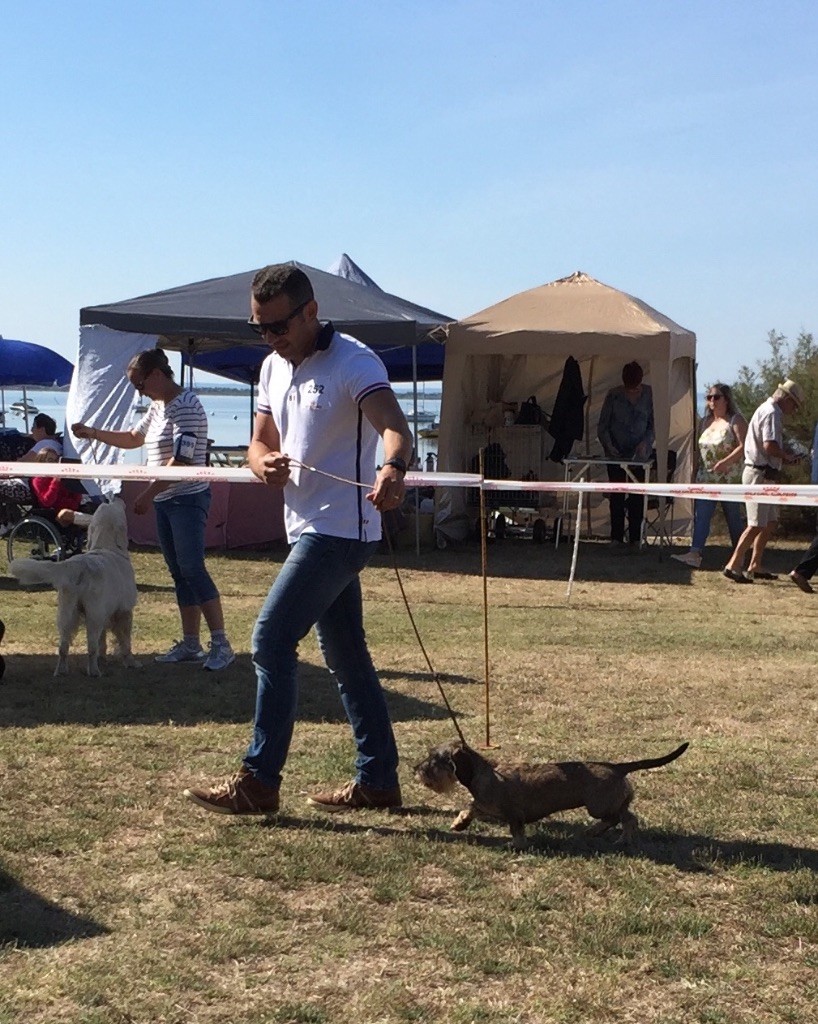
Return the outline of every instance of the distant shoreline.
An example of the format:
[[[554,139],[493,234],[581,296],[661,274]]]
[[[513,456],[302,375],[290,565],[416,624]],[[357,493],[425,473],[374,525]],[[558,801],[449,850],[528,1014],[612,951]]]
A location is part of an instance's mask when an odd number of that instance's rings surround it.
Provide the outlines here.
[[[248,391],[248,385],[213,385],[198,386],[194,388],[198,395],[224,395],[228,396],[241,395],[246,395]],[[25,387],[26,393],[31,395],[41,393],[61,392],[66,394],[69,390],[69,385],[58,387],[47,388],[37,387]],[[442,398],[442,392],[438,386],[434,391],[424,390],[423,382],[418,383],[418,397],[430,400],[436,400]],[[393,389],[397,394],[411,396],[414,392],[411,383],[393,384]],[[23,389],[19,386],[3,388],[7,392],[22,393]]]

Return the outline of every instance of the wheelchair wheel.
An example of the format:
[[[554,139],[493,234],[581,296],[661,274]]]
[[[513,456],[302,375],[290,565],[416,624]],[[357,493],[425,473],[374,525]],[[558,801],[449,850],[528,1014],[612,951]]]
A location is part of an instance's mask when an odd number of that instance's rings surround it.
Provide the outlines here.
[[[45,519],[31,516],[16,524],[8,535],[7,550],[9,563],[16,558],[31,558],[42,560],[61,561],[65,558],[63,537],[54,525]]]

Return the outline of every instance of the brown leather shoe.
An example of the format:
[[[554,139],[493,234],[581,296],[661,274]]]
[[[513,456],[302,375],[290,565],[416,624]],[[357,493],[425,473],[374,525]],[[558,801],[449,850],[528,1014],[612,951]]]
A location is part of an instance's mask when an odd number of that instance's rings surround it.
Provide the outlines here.
[[[199,788],[191,788],[184,790],[184,796],[209,811],[224,814],[242,814],[249,815],[276,814],[279,809],[279,789],[262,783],[243,766],[234,776],[224,782],[209,789]]]
[[[390,789],[379,789],[356,781],[352,781],[337,791],[318,793],[308,797],[308,803],[330,812],[346,810],[369,809],[386,809],[402,806],[402,800],[400,786]]]
[[[789,573],[789,577],[794,584],[804,593],[814,593],[814,589],[806,578],[794,570]]]

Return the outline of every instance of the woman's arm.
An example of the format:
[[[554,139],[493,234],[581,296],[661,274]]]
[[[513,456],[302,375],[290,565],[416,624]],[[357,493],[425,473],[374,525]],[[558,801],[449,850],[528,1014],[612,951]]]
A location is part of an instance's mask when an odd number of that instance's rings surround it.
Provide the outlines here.
[[[125,431],[106,430],[80,423],[74,423],[71,428],[72,433],[78,438],[98,441],[107,445],[124,449],[133,449],[143,446],[145,440],[144,436],[135,430]]]
[[[747,431],[747,423],[740,415],[736,415],[731,425],[734,434],[737,442],[733,450],[726,456],[714,464],[713,469],[715,473],[722,474],[726,472],[730,467],[742,461],[744,456],[744,447]]]

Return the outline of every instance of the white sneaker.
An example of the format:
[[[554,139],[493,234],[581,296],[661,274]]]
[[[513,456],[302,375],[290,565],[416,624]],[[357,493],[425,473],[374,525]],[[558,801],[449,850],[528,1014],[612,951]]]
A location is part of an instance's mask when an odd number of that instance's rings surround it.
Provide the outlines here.
[[[209,652],[203,664],[204,669],[212,671],[217,671],[225,668],[231,664],[235,659],[235,654],[229,642],[225,641],[223,642],[211,641]]]
[[[183,641],[177,641],[167,653],[155,657],[155,662],[162,663],[201,662],[207,657],[201,645],[195,648],[190,647]]]
[[[692,550],[684,555],[672,555],[671,558],[693,568],[700,568],[702,559],[701,553]]]

